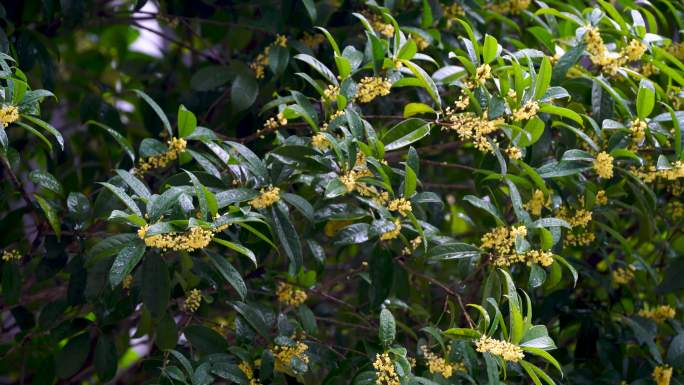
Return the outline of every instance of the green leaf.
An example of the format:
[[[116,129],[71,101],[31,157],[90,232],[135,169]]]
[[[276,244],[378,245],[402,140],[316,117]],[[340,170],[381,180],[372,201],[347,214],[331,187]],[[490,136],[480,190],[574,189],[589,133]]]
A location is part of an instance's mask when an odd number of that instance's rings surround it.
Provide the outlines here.
[[[94,360],[94,364],[96,372],[100,381],[105,382],[113,378],[116,373],[118,362],[118,356],[115,344],[110,336],[106,335],[100,335],[95,348]]]
[[[156,253],[152,253],[144,260],[142,268],[143,277],[142,292],[142,297],[143,303],[150,312],[154,318],[158,319],[165,315],[171,289],[170,284],[171,284],[168,270],[165,261]]]
[[[383,308],[380,313],[379,330],[379,337],[380,341],[383,346],[388,347],[394,340],[396,336],[396,323],[394,317],[391,312],[387,308]]]
[[[416,189],[417,179],[416,174],[412,168],[407,163],[405,166],[404,190],[403,196],[408,199],[415,193]]]
[[[61,221],[55,208],[43,198],[35,193],[34,197],[38,203],[41,209],[45,215],[50,225],[58,239],[61,238]]]
[[[147,187],[142,181],[132,174],[125,170],[117,169],[115,171],[132,190],[140,197],[145,201],[149,200],[152,195]]]
[[[122,189],[109,183],[103,182],[99,183],[104,186],[109,190],[123,203],[135,214],[142,217],[142,213],[138,206],[132,198]],[[155,218],[151,218],[154,220]]]
[[[45,130],[49,133],[55,137],[60,146],[63,151],[64,148],[64,140],[61,134],[58,130],[48,123],[42,120],[30,115],[22,114],[22,117],[29,121]]]
[[[159,105],[150,97],[147,94],[140,90],[135,89],[131,90],[144,100],[153,110],[157,115],[161,121],[163,126],[167,131],[170,136],[173,137],[173,131],[170,123],[166,115]]]
[[[197,120],[196,116],[192,112],[188,110],[181,104],[179,107],[177,120],[179,135],[180,138],[185,138],[192,134],[195,130],[197,126]]]
[[[156,336],[155,343],[159,349],[164,350],[174,349],[177,344],[178,338],[178,328],[172,316],[167,313],[161,319],[158,324],[156,328]]]
[[[29,175],[29,179],[34,183],[41,187],[53,192],[59,195],[63,195],[63,189],[60,182],[51,174],[45,171],[39,170],[32,170]]]
[[[485,37],[482,52],[483,60],[483,64],[488,64],[495,60],[499,53],[500,49],[497,39],[492,36],[488,34]]]
[[[193,90],[200,91],[209,91],[219,87],[225,84],[234,76],[234,72],[229,67],[218,65],[211,65],[202,68],[193,74],[190,80],[190,86]]]
[[[430,113],[435,113],[433,108],[423,103],[409,103],[404,106],[403,116],[406,118],[419,114]]]
[[[56,356],[55,362],[56,374],[61,379],[66,379],[71,377],[78,373],[85,363],[87,358],[89,355],[91,346],[90,343],[89,333],[85,332],[78,335],[70,339],[67,343]]]
[[[481,333],[476,330],[471,329],[467,328],[451,328],[444,331],[444,334],[449,337],[460,339],[477,339],[481,337]]]
[[[545,94],[551,82],[552,72],[552,68],[549,59],[545,56],[542,60],[540,68],[536,78],[534,98],[537,99],[541,99]]]
[[[117,255],[109,271],[109,282],[112,287],[119,285],[126,276],[130,274],[142,258],[145,252],[146,248],[145,244],[139,240],[134,240],[128,243],[119,243],[119,238],[114,238],[116,235],[101,242],[98,246],[106,242],[105,246],[100,246],[104,249],[106,245],[107,247],[106,251],[99,252],[105,254],[109,254],[111,251],[123,246]],[[96,252],[91,249],[90,253],[92,255]],[[109,246],[113,244],[115,246]]]
[[[213,330],[207,327],[198,325],[190,325],[184,329],[184,333],[187,338],[195,349],[196,349],[203,354],[226,353],[228,349],[228,343],[222,336]]]
[[[247,287],[239,272],[230,264],[226,258],[213,253],[209,253],[210,260],[216,269],[228,284],[230,284],[236,291],[242,300],[246,299],[247,291]]]
[[[115,140],[122,148],[127,154],[130,158],[133,163],[135,160],[135,153],[129,141],[119,133],[110,127],[101,123],[91,120],[90,120],[85,123],[87,125],[94,125],[103,129],[111,136],[115,139]]]
[[[646,79],[642,79],[639,85],[636,104],[637,110],[637,115],[641,120],[646,119],[650,115],[653,110],[655,103],[655,90],[653,85],[650,81]]]
[[[420,82],[422,86],[428,93],[431,97],[435,103],[438,109],[441,110],[441,99],[437,88],[434,82],[430,76],[419,66],[410,61],[406,60],[399,60],[405,65],[406,65],[413,74]]]
[[[299,54],[293,57],[296,59],[302,61],[310,65],[314,70],[320,74],[330,83],[334,85],[339,85],[336,77],[331,70],[317,59],[309,55],[305,54]]]
[[[294,226],[288,214],[278,205],[276,204],[271,207],[270,211],[273,228],[282,246],[283,250],[289,259],[290,263],[290,270],[294,272],[298,271],[303,262],[303,258],[300,239]]]
[[[680,332],[678,335],[673,338],[669,345],[667,352],[667,362],[674,367],[680,369],[684,368],[684,332]]]
[[[481,253],[480,249],[470,244],[457,242],[448,243],[437,245],[429,250],[428,255],[431,260],[448,260],[466,258],[471,258],[479,256]]]
[[[302,2],[313,24],[314,22],[315,24],[317,17],[317,11],[316,6],[313,0],[302,0]]]
[[[545,103],[541,103],[539,111],[545,113],[553,114],[570,119],[574,121],[583,126],[584,125],[583,120],[581,116],[575,112],[569,109]]]
[[[390,151],[399,149],[409,145],[429,135],[431,126],[430,123],[424,120],[415,118],[411,118],[401,122],[393,127],[382,136],[382,141],[385,145],[385,150]]]
[[[259,86],[253,74],[251,73],[245,73],[237,75],[231,86],[231,105],[234,111],[237,112],[243,111],[253,105],[256,100],[259,90]]]

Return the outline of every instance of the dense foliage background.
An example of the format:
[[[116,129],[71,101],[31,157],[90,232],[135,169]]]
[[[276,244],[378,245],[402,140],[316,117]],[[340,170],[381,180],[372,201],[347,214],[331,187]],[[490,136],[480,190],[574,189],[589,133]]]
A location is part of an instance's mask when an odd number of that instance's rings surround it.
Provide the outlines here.
[[[684,384],[684,331],[682,327],[684,256],[684,157],[681,127],[684,123],[684,3],[673,1],[388,0],[384,2],[291,0],[216,1],[131,1],[30,0],[2,2],[0,9],[0,135],[1,153],[0,248],[0,383],[33,384],[380,384]]]

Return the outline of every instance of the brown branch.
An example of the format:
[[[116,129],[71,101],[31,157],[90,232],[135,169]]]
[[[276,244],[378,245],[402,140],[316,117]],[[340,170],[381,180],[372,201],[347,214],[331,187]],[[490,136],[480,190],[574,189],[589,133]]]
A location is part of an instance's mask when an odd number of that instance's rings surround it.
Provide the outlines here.
[[[42,225],[41,217],[36,210],[34,205],[30,197],[27,192],[24,188],[22,183],[14,172],[6,157],[2,156],[2,163],[11,182],[19,192],[29,211],[32,217],[35,224],[37,233],[36,236],[36,243],[40,238]]]

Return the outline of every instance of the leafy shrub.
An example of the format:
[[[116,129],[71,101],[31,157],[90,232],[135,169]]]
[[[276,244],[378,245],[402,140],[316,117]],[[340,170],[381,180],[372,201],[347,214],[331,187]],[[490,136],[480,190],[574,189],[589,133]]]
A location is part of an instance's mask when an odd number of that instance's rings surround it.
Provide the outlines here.
[[[145,11],[144,4],[61,2],[36,13],[37,1],[4,11],[0,142],[3,156],[1,373],[9,383],[265,384],[269,383],[350,384],[664,384],[684,382],[684,334],[681,323],[684,234],[682,125],[684,121],[684,46],[678,41],[684,18],[679,2],[529,2],[525,1],[446,3],[425,0],[359,4],[305,1],[255,5],[237,2],[162,3],[160,11]],[[130,49],[138,32],[151,31],[171,44],[157,60]],[[160,20],[166,29],[158,30],[139,23]]]

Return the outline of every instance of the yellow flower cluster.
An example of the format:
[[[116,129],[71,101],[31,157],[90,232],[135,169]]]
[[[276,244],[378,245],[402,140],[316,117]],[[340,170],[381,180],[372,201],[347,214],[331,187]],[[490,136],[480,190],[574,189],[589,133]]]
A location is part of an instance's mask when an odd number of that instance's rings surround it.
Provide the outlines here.
[[[4,250],[1,259],[5,262],[16,262],[22,259],[22,257],[19,251],[13,249],[11,250]]]
[[[529,119],[533,117],[538,113],[539,109],[539,104],[535,101],[527,101],[521,108],[516,110],[512,112],[512,117],[514,121],[521,121]]]
[[[646,171],[642,171],[634,169],[631,170],[634,174],[645,182],[648,183],[652,182],[658,178],[661,178],[669,181],[673,181],[684,177],[684,162],[680,161],[672,162],[672,167],[668,169],[663,169],[657,170],[655,166],[650,166]]]
[[[583,39],[587,44],[587,50],[591,53],[590,58],[593,64],[601,68],[602,72],[610,76],[617,74],[619,67],[628,62],[639,61],[647,49],[645,44],[638,40],[633,39],[618,53],[609,51],[604,43],[599,31],[596,27],[588,27]]]
[[[489,135],[499,130],[499,126],[504,122],[501,118],[493,120],[489,120],[486,112],[481,117],[469,112],[458,114],[454,113],[452,109],[447,107],[446,114],[446,120],[443,124],[445,128],[451,129],[456,131],[462,141],[471,141],[478,150],[482,152],[493,152],[493,148],[491,144],[488,140]]]
[[[418,34],[413,34],[411,36],[414,41],[415,41],[418,50],[423,50],[429,46],[430,42],[429,41]]]
[[[385,22],[383,18],[376,14],[368,13],[364,13],[364,15],[368,20],[373,28],[375,30],[385,37],[392,37],[394,34],[394,28],[393,24]]]
[[[476,69],[475,79],[478,84],[484,84],[487,79],[491,78],[491,66],[488,64],[483,64]]]
[[[684,60],[684,42],[679,42],[674,44],[673,44],[668,47],[668,52],[680,60]]]
[[[468,107],[470,103],[470,99],[468,95],[464,94],[463,94],[454,102],[455,108],[458,110],[464,110]]]
[[[10,124],[16,121],[20,118],[18,107],[11,105],[3,105],[0,109],[0,121],[5,128]]]
[[[168,150],[164,153],[148,157],[140,160],[138,165],[135,170],[135,174],[141,175],[150,170],[165,167],[171,162],[177,159],[181,153],[185,151],[187,144],[186,140],[181,138],[171,138],[171,140],[167,142],[168,146]]]
[[[255,378],[253,369],[252,368],[249,363],[242,361],[238,366],[240,370],[244,373],[249,382],[249,385],[260,385],[261,383]]]
[[[287,43],[287,38],[282,35],[277,35],[276,39],[272,45],[265,47],[262,53],[258,54],[254,61],[248,65],[254,72],[257,79],[263,78],[265,74],[265,68],[269,63],[269,56],[271,48],[274,46],[286,47]]]
[[[454,3],[447,5],[443,7],[443,14],[446,21],[446,26],[448,30],[453,26],[457,19],[465,15],[465,10],[459,3],[455,2]]]
[[[569,209],[565,206],[561,206],[558,210],[556,216],[561,219],[565,220],[567,222],[573,227],[585,227],[591,222],[592,218],[592,212],[584,209],[578,209],[573,213],[571,214]]]
[[[331,122],[335,119],[345,114],[343,110],[338,110],[330,116],[329,121],[330,122]],[[321,131],[325,131],[328,129],[329,123],[327,122],[323,124],[321,128]]]
[[[673,368],[669,366],[665,365],[660,365],[655,367],[652,373],[652,376],[657,385],[669,385],[672,377],[673,372]]]
[[[268,207],[272,205],[280,200],[280,189],[277,187],[270,186],[267,188],[262,188],[260,191],[260,195],[253,199],[248,202],[254,208],[258,209],[262,209]]]
[[[122,288],[127,290],[130,289],[131,286],[133,282],[133,277],[131,274],[127,274],[122,281]]]
[[[202,294],[200,290],[196,289],[192,289],[187,296],[183,304],[183,308],[186,312],[193,313],[198,310],[201,304],[202,298]]]
[[[523,206],[528,210],[529,210],[532,215],[537,216],[541,215],[542,209],[550,206],[551,202],[550,197],[546,198],[542,190],[536,189],[533,193],[531,199]]]
[[[623,57],[628,61],[636,61],[640,59],[646,51],[647,48],[645,44],[638,40],[632,39],[629,43],[621,52],[621,56]]]
[[[603,206],[601,205],[606,205],[608,202],[607,194],[606,194],[605,190],[599,190],[596,195],[595,201],[596,203],[596,205]]]
[[[640,316],[651,319],[658,323],[661,323],[676,316],[676,310],[668,305],[662,305],[652,309],[647,308],[639,311],[638,314]]]
[[[684,203],[677,201],[673,201],[668,203],[668,205],[666,209],[668,213],[673,220],[678,220],[684,218]]]
[[[326,40],[325,36],[321,34],[313,34],[313,35],[306,32],[304,32],[303,37],[302,35],[301,41],[308,47],[312,49],[316,48]]]
[[[312,137],[312,146],[317,149],[323,151],[328,150],[326,149],[330,148],[331,144],[328,138],[324,135],[320,133],[318,133]]]
[[[398,198],[389,202],[388,209],[391,211],[398,211],[401,216],[405,216],[409,214],[412,210],[411,202],[404,198]]]
[[[375,191],[377,191],[373,189],[369,189],[365,188],[362,184],[357,183],[357,179],[367,176],[372,176],[371,171],[367,168],[365,159],[365,155],[362,153],[358,153],[355,165],[352,170],[343,175],[339,177],[340,181],[345,185],[347,192],[351,192],[356,190],[365,195],[369,194]]]
[[[553,254],[547,251],[537,250],[530,250],[522,254],[518,254],[515,249],[515,241],[517,236],[525,237],[527,234],[527,230],[525,226],[509,227],[500,226],[482,236],[480,248],[489,252],[493,255],[492,264],[498,267],[507,267],[513,264],[525,262],[529,264],[536,263],[546,267],[553,263]]]
[[[483,335],[479,340],[475,342],[476,348],[477,351],[483,353],[485,352],[502,357],[505,361],[518,362],[524,358],[524,354],[521,348],[518,346],[509,342],[488,337]]]
[[[188,231],[181,233],[173,233],[159,234],[147,237],[146,234],[149,228],[148,224],[138,229],[137,233],[140,239],[143,239],[147,246],[157,248],[166,251],[170,250],[177,251],[184,251],[191,252],[206,247],[212,240],[214,232],[219,230],[206,229],[199,227],[191,227]]]
[[[327,86],[323,93],[323,99],[330,102],[335,101],[340,91],[339,86],[333,85],[332,84]]]
[[[270,130],[274,130],[280,126],[285,126],[288,122],[283,113],[279,112],[276,116],[277,117],[271,117],[266,121],[264,125],[264,129]]]
[[[308,297],[305,291],[298,288],[290,284],[283,282],[279,282],[276,291],[276,295],[280,303],[291,306],[296,307],[302,304],[306,301]]]
[[[513,146],[506,148],[505,152],[510,159],[517,160],[522,158],[522,151],[517,147]]]
[[[305,343],[297,341],[292,346],[280,345],[274,346],[272,350],[275,357],[275,370],[282,373],[292,373],[291,359],[296,358],[306,364],[309,364],[309,358],[306,354],[308,347]]]
[[[510,14],[515,15],[519,14],[528,8],[531,3],[531,0],[508,0],[501,3],[497,3],[491,4],[488,7],[491,12],[502,14]]]
[[[360,80],[356,97],[360,103],[368,103],[379,96],[385,96],[389,94],[392,83],[387,79],[379,77],[365,77]]]
[[[394,228],[380,235],[380,240],[386,241],[387,240],[391,240],[396,238],[400,235],[401,229],[401,221],[397,218],[393,220]]]
[[[600,178],[609,179],[613,177],[613,157],[609,154],[605,152],[600,152],[596,157],[593,163],[593,167],[599,177]]]
[[[390,357],[388,353],[377,354],[375,361],[373,363],[373,368],[375,369],[376,379],[376,384],[381,385],[400,385],[401,383],[400,379],[397,373],[393,362]]]
[[[612,277],[614,282],[619,285],[623,285],[627,284],[632,281],[635,277],[634,273],[635,269],[631,264],[626,268],[622,267],[618,268],[612,272]]]
[[[420,245],[422,243],[422,239],[419,235],[417,237],[411,240],[409,245],[404,247],[402,250],[402,255],[409,255],[413,253]]]
[[[643,120],[637,118],[631,122],[631,126],[630,128],[632,139],[635,144],[641,144],[645,138],[647,123]]]
[[[465,372],[467,371],[463,363],[452,363],[448,362],[445,358],[437,356],[437,355],[431,352],[424,346],[421,346],[422,352],[426,359],[428,368],[431,373],[435,374],[439,374],[447,379],[451,377],[453,373],[458,371]]]

